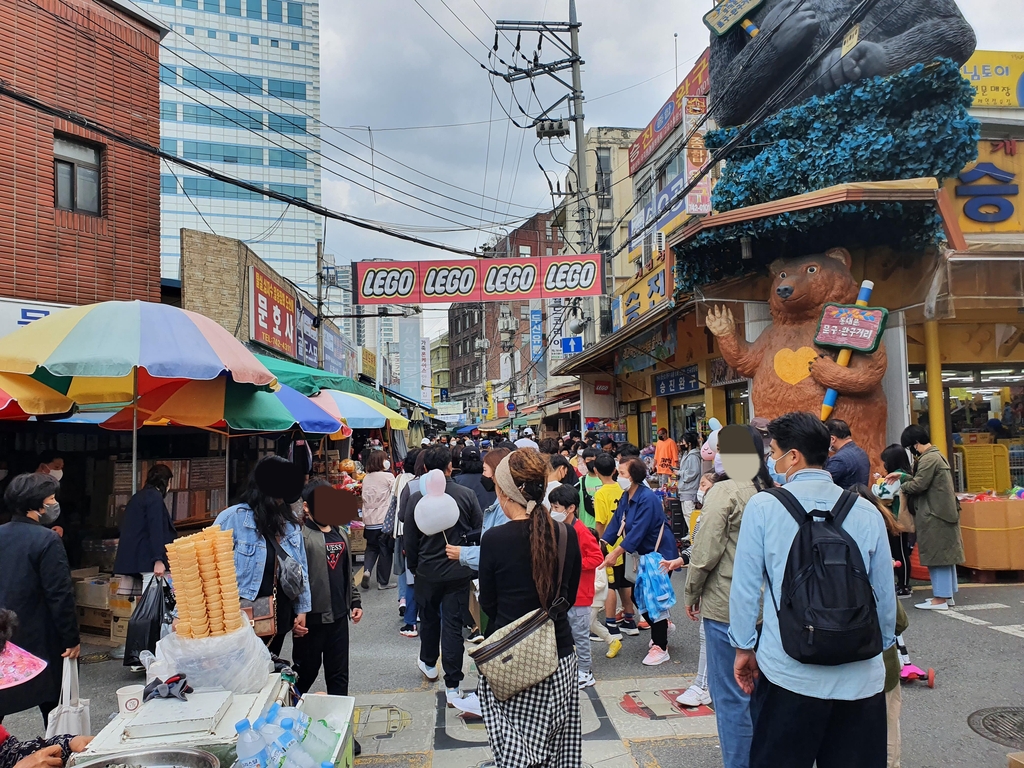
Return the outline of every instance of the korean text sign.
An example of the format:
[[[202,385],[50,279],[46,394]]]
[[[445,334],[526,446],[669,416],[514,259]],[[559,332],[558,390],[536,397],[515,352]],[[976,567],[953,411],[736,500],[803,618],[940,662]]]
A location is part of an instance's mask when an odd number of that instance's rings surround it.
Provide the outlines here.
[[[961,73],[977,90],[974,102],[974,107],[988,107],[1018,109],[1024,106],[1024,52],[980,51],[975,52],[961,69]]]
[[[356,303],[366,305],[404,303],[455,303],[602,296],[604,284],[604,259],[598,254],[519,258],[483,259],[459,261],[387,262],[356,262],[354,293]]]
[[[256,267],[251,265],[249,279],[250,290],[249,295],[250,334],[251,340],[288,355],[293,358],[297,357],[296,312],[296,299],[292,293],[272,280],[268,275]]]
[[[886,325],[888,314],[886,309],[849,305],[827,304],[824,308],[815,343],[821,346],[844,349],[866,353],[873,353],[879,346]]]
[[[632,176],[649,159],[664,141],[682,121],[687,96],[706,96],[710,89],[710,49],[706,49],[695,65],[652,121],[634,142],[629,151],[629,171]]]
[[[961,229],[966,234],[996,233],[1024,233],[1024,195],[1021,188],[1024,183],[1024,144],[1013,139],[980,141],[978,148],[978,162],[964,169],[957,179],[946,180],[946,188],[955,201]]]

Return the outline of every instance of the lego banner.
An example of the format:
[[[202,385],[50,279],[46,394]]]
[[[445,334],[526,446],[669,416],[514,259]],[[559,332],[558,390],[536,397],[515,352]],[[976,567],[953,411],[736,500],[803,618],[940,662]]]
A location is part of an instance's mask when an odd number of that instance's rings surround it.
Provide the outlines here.
[[[406,303],[417,304],[521,300],[602,295],[604,283],[604,261],[600,254],[518,258],[484,259],[460,261],[390,262],[368,261],[355,263],[353,292],[355,303],[363,305]]]

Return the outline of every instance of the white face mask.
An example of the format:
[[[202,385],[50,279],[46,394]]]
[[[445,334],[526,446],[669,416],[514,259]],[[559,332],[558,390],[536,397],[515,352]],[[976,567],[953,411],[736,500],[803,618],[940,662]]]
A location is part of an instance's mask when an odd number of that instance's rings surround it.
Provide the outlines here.
[[[57,481],[60,482],[63,476],[63,469],[52,469],[49,473],[50,476]]]
[[[577,455],[579,456],[583,456],[584,452],[584,449],[580,449],[577,451]]]
[[[564,523],[567,518],[567,513],[563,512],[558,512],[552,511],[550,514],[554,521],[560,523]]]
[[[385,471],[390,470],[391,466],[391,462],[389,460],[385,460],[383,463],[383,468]]]
[[[631,480],[620,476],[617,481],[619,485],[624,491],[628,491],[632,485]]]
[[[696,493],[696,502],[703,504],[705,497],[705,491],[699,489]]]

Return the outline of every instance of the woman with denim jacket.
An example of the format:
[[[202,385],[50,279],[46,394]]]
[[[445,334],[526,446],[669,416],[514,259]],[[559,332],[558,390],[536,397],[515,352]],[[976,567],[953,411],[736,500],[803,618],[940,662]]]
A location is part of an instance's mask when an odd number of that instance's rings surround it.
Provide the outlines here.
[[[291,507],[301,496],[304,478],[301,469],[282,457],[270,456],[258,462],[249,481],[243,502],[227,508],[220,513],[215,522],[223,530],[232,530],[234,543],[234,557],[239,595],[245,601],[276,594],[277,635],[265,639],[271,652],[276,655],[280,653],[285,636],[291,629],[297,638],[306,635],[306,614],[312,609],[307,558],[301,531],[301,522]],[[303,587],[298,599],[294,604],[277,585],[277,559],[275,541],[288,556],[300,563],[303,575]]]

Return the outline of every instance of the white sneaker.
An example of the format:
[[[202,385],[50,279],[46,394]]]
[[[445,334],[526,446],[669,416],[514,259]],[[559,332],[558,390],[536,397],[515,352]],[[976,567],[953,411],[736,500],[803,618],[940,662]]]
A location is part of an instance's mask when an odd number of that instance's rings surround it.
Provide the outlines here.
[[[595,686],[596,682],[592,672],[580,672],[578,675],[579,688],[582,690],[588,687]]]
[[[421,660],[418,660],[417,665],[420,670],[429,681],[436,681],[438,678],[438,671],[436,666],[431,667]]]
[[[946,611],[950,609],[946,602],[935,604],[929,600],[915,605],[915,608],[925,610],[933,610]]]
[[[656,666],[664,663],[670,660],[669,653],[658,646],[652,646],[647,655],[643,660],[642,663],[647,666]]]
[[[460,688],[450,688],[446,690],[446,696],[447,706],[450,708],[456,708],[456,703],[461,703],[464,696]]]
[[[956,605],[955,600],[954,598],[951,598],[947,599],[947,605],[951,607],[955,606]]]
[[[711,698],[708,691],[696,685],[691,685],[685,692],[677,697],[676,702],[684,707],[693,708],[703,705],[711,705]]]

